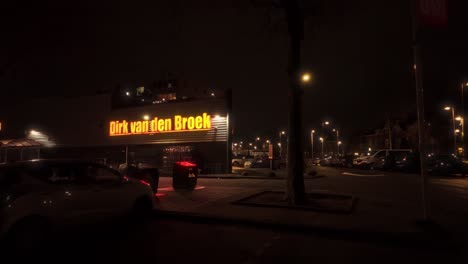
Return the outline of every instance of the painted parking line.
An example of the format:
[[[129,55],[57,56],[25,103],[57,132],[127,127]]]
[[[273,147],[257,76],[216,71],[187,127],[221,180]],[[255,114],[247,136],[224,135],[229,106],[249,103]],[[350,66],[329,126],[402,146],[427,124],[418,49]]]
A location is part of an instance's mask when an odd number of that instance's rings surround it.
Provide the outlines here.
[[[386,176],[383,174],[362,174],[354,173],[344,172],[341,174],[350,176],[367,177],[377,177]]]

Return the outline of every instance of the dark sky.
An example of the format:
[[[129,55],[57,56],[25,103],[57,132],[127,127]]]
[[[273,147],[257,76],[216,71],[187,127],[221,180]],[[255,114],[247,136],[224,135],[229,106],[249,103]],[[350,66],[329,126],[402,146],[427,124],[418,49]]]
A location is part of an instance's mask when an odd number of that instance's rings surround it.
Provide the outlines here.
[[[247,135],[273,133],[287,127],[287,33],[282,10],[276,8],[256,7],[248,0],[201,0],[103,1],[49,1],[30,3],[15,1],[1,4],[0,15],[2,37],[0,43],[0,79],[1,99],[23,96],[91,94],[98,90],[111,89],[117,85],[152,81],[160,78],[162,72],[170,72],[185,79],[201,81],[209,88],[219,89],[232,88],[234,93],[234,108],[236,131],[238,135]],[[304,127],[315,127],[324,119],[333,120],[346,134],[354,134],[380,124],[387,114],[415,113],[415,97],[411,68],[412,62],[409,0],[360,0],[352,1],[326,0],[314,17],[307,17],[303,47],[304,67],[313,71],[315,82],[306,88],[304,96]],[[450,0],[450,28],[432,33],[424,47],[426,106],[429,116],[440,116],[440,106],[446,102],[456,102],[459,83],[463,79],[468,80],[468,45],[464,15],[467,5],[463,0]]]

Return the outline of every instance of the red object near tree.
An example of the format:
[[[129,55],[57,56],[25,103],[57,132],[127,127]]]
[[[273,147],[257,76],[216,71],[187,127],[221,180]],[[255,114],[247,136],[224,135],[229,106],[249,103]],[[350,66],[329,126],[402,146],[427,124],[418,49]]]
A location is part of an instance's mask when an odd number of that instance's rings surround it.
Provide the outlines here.
[[[448,22],[448,0],[418,0],[417,3],[418,3],[417,7],[419,20],[420,25],[425,26],[438,27],[442,27],[447,26]]]

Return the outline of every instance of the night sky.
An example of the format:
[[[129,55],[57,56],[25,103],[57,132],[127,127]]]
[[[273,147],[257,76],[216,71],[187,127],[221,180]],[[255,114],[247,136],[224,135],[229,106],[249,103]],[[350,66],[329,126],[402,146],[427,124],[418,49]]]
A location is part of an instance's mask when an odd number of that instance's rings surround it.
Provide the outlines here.
[[[1,4],[0,21],[2,36],[0,43],[0,76],[1,102],[4,107],[25,96],[84,95],[114,88],[118,85],[133,85],[158,80],[164,72],[170,72],[178,77],[203,83],[209,89],[233,88],[235,132],[237,136],[251,136],[277,133],[287,126],[287,29],[281,9],[256,6],[247,0],[207,0],[203,1],[154,0],[150,1],[78,1],[72,4],[68,1],[38,1],[31,3],[12,1]],[[395,116],[405,113],[415,113],[415,94],[412,73],[410,6],[407,0],[384,1],[368,0],[349,1],[327,0],[314,15],[306,18],[303,51],[303,66],[313,73],[315,81],[304,89],[304,125],[307,129],[318,126],[325,119],[331,120],[347,134],[352,135],[382,124],[386,115]],[[446,113],[440,111],[442,104],[449,102],[458,103],[459,83],[463,80],[468,81],[468,50],[467,31],[468,19],[464,19],[468,5],[462,0],[449,0],[449,28],[431,33],[424,45],[424,64],[427,113],[432,118],[445,118]]]

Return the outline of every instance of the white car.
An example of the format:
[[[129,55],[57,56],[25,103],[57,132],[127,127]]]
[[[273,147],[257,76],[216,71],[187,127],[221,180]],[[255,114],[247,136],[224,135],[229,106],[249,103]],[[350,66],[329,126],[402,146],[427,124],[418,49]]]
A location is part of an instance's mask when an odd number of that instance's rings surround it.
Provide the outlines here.
[[[103,165],[80,161],[52,160],[37,160],[26,162],[20,162],[7,165],[0,165],[0,238],[11,239],[15,242],[26,243],[37,243],[38,239],[48,236],[47,232],[73,224],[91,223],[95,221],[126,214],[132,212],[141,214],[150,212],[154,206],[154,195],[148,183],[141,180],[130,179]]]
[[[412,150],[410,149],[385,149],[381,150],[377,150],[373,152],[366,156],[361,156],[353,160],[353,166],[361,168],[369,169],[380,168],[384,167],[385,159],[386,159],[390,156],[391,156],[397,159],[401,156],[412,152]]]

